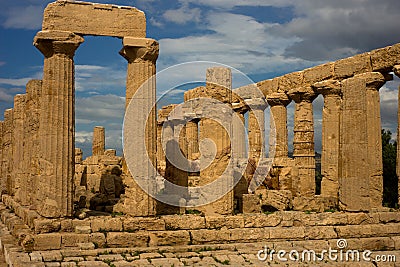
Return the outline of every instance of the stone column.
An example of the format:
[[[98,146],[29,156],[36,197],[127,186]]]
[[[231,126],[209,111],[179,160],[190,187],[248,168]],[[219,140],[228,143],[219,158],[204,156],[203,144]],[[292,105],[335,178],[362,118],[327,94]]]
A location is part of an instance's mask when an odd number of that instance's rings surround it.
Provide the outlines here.
[[[221,178],[228,165],[231,155],[231,145],[229,136],[231,129],[226,129],[216,121],[208,118],[202,118],[200,124],[200,139],[202,140],[207,138],[213,141],[216,147],[216,155],[211,164],[200,172],[200,180],[199,185],[202,186],[218,179],[224,179],[224,185],[221,187],[232,188],[233,184],[233,176],[225,177]],[[227,68],[216,67],[207,69],[206,80],[206,92],[208,97],[216,99],[231,106],[232,101],[231,80],[232,82],[231,70]],[[220,198],[212,203],[197,208],[207,214],[232,214],[233,210],[233,189]],[[224,188],[216,188],[214,194],[221,195]],[[211,154],[207,153],[207,149],[205,147],[204,158],[210,159]],[[207,199],[207,196],[202,196],[206,199]]]
[[[398,180],[398,203],[400,206],[400,87],[399,85],[398,94],[398,117],[397,136],[397,151],[396,168],[396,172]],[[400,77],[400,65],[396,65],[393,70],[394,70],[395,75],[398,77]]]
[[[315,90],[324,96],[324,105],[322,113],[322,160],[321,158],[322,169],[321,196],[338,198],[339,186],[339,167],[340,145],[340,120],[342,109],[341,86],[340,82],[335,80],[326,80],[328,81],[319,82],[314,85]]]
[[[315,99],[316,95],[311,87],[306,87],[295,89],[289,91],[289,97],[294,100],[296,104],[295,109],[294,128],[293,153],[295,164],[298,168],[299,172],[299,179],[297,192],[297,196],[306,197],[313,197],[315,194],[315,162],[314,139],[314,129],[313,108],[312,101]]]
[[[105,128],[101,126],[96,126],[95,128],[94,126],[92,145],[92,155],[95,156],[99,156],[104,154],[105,150]]]
[[[379,90],[386,82],[385,78],[380,72],[374,72],[370,73],[365,73],[366,85],[367,93],[366,91],[367,109],[367,125],[368,147],[369,182],[370,208],[381,208],[383,200],[383,172],[382,149],[381,128],[380,101]]]
[[[82,37],[69,32],[47,31],[42,31],[35,36],[34,45],[45,55],[40,121],[40,154],[39,165],[41,176],[39,203],[37,207],[39,214],[45,217],[73,216],[73,188],[74,166],[74,129],[75,125],[74,106],[75,89],[74,72],[74,63],[73,59],[75,51],[84,40]]]
[[[4,131],[4,127],[3,129],[4,122],[2,121],[0,121],[0,197],[4,190],[5,193],[5,185],[4,187],[5,182],[3,170],[3,163],[4,151],[3,147]]]
[[[269,151],[275,150],[275,159],[288,159],[288,141],[287,118],[287,109],[286,107],[291,101],[285,93],[274,93],[266,97],[269,105],[270,105],[270,117],[271,130],[269,143],[270,147]],[[273,134],[273,129],[275,129],[275,137]]]
[[[23,161],[24,139],[24,129],[25,111],[26,95],[22,94],[14,96],[13,131],[12,141],[13,143],[13,159],[12,157],[13,170],[12,175],[15,182],[12,194],[15,195],[15,200],[19,202],[24,205],[26,205],[27,186],[26,173],[26,169],[23,168]]]
[[[258,159],[262,159],[266,157],[265,152],[265,117],[264,111],[267,107],[267,103],[264,99],[258,98],[256,99],[251,99],[245,100],[246,104],[251,108],[249,112],[248,123],[248,128],[249,150],[249,158],[254,160],[258,163]]]
[[[126,105],[127,107],[133,96],[142,85],[146,86],[145,95],[141,95],[142,104],[149,107],[153,106],[156,101],[156,81],[154,76],[156,73],[156,61],[158,57],[159,47],[158,42],[152,39],[146,38],[141,38],[125,37],[123,40],[123,47],[120,53],[128,62],[126,97]],[[156,214],[155,200],[140,188],[134,180],[130,176],[136,174],[130,174],[125,162],[122,170],[129,176],[125,181],[127,187],[125,191],[125,195],[121,202],[114,207],[114,210],[135,216],[152,216]],[[145,128],[145,133],[140,133],[137,138],[145,138],[146,151],[136,151],[141,155],[143,155],[143,159],[150,157],[152,164],[139,167],[147,170],[145,177],[135,177],[135,179],[148,179],[149,187],[147,190],[151,190],[155,189],[156,175],[154,169],[156,165],[156,148],[157,144],[156,139],[157,129],[155,106],[149,115]],[[140,110],[137,111],[129,116],[137,116],[141,119],[146,115]],[[142,161],[133,163],[143,165]]]
[[[340,146],[341,154],[339,180],[339,204],[343,210],[352,211],[366,211],[381,204],[382,184],[382,154],[380,136],[381,131],[379,111],[379,96],[374,88],[379,88],[384,82],[384,77],[378,73],[364,73],[342,81],[343,107],[341,126],[341,135]]]
[[[5,177],[5,186],[7,194],[12,195],[14,188],[14,181],[12,175],[12,168],[13,166],[12,161],[13,143],[12,145],[13,127],[13,109],[7,109],[4,113],[4,117],[3,130],[4,134],[3,143],[3,170]]]
[[[40,107],[40,103],[42,84],[42,80],[30,80],[26,86],[26,100],[24,132],[24,141],[25,139],[23,155],[24,168],[27,173],[26,177],[27,181],[27,188],[28,188],[26,197],[29,204],[30,205],[34,204],[38,190],[40,190],[38,177],[39,171],[38,167],[39,151],[39,129]]]
[[[197,160],[200,158],[199,146],[199,130],[198,125],[199,121],[197,120],[187,121],[185,129],[186,129],[187,149],[187,158],[192,161]],[[188,175],[188,186],[190,187],[194,187],[198,186],[199,182],[199,172],[189,172]]]

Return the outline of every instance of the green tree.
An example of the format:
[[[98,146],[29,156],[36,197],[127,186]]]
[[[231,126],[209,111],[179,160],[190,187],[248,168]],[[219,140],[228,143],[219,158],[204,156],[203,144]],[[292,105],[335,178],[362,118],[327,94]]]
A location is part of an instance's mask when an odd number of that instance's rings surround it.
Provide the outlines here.
[[[398,180],[396,172],[397,142],[391,142],[392,133],[388,130],[382,129],[381,133],[382,141],[382,149],[383,171],[383,205],[389,207],[393,208],[398,206],[397,202],[398,196]]]

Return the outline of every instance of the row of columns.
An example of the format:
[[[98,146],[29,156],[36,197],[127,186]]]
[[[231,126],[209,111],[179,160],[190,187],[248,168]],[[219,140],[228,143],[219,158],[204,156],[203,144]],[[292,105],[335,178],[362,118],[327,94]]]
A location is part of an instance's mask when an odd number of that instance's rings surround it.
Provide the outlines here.
[[[76,50],[85,39],[71,32],[57,31],[41,31],[34,37],[34,45],[45,55],[42,81],[32,81],[27,84],[27,94],[15,96],[14,108],[6,111],[1,127],[1,191],[13,195],[15,199],[24,205],[29,205],[37,210],[40,215],[51,218],[69,216],[73,215],[74,142],[75,126],[75,113],[74,62],[73,58]],[[155,64],[158,54],[158,43],[152,39],[124,37],[121,55],[128,59],[127,84],[127,105],[140,86],[145,83],[147,96],[141,97],[144,105],[153,105],[155,101],[155,79],[149,79],[156,73]],[[123,210],[134,215],[154,215],[153,199],[134,184],[128,190],[128,196],[122,204]],[[138,151],[144,156],[148,154],[155,163],[156,145],[156,127],[155,110],[153,110],[146,125],[146,131],[141,137],[146,139],[147,151]],[[93,146],[93,155],[98,155],[104,153],[104,128],[95,128],[95,139],[100,141]],[[155,176],[152,165],[147,167],[149,177]],[[142,115],[140,111],[134,114]]]

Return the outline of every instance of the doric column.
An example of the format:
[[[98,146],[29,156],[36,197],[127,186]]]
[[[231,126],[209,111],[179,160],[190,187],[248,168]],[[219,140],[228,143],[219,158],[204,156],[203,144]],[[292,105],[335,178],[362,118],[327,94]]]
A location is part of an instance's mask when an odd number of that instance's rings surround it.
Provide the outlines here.
[[[152,39],[146,38],[125,37],[123,40],[123,47],[120,53],[128,62],[126,96],[126,107],[128,106],[132,98],[141,86],[147,87],[140,96],[142,106],[152,107],[156,101],[156,82],[155,78],[156,70],[156,61],[158,57],[159,49],[158,42]],[[144,138],[146,146],[145,151],[135,151],[138,155],[142,155],[144,162],[133,162],[132,169],[140,168],[147,174],[142,177],[135,177],[135,180],[128,182],[123,203],[114,207],[114,210],[119,211],[135,216],[152,216],[156,214],[155,200],[140,188],[135,181],[137,179],[147,179],[144,184],[148,184],[147,191],[155,190],[156,174],[154,169],[156,165],[157,130],[156,115],[155,106],[148,116],[144,133],[137,133],[137,138]],[[145,115],[138,105],[138,112],[133,112],[128,116],[137,116],[140,122]],[[148,156],[153,164],[144,163]],[[123,167],[125,173],[129,173],[125,163]],[[141,126],[136,129],[144,128]],[[134,173],[129,175],[135,175]]]
[[[396,168],[396,172],[398,179],[398,203],[400,206],[400,87],[399,85],[398,94],[398,117],[397,136],[397,151]],[[394,70],[395,75],[398,77],[400,77],[400,65],[396,65],[393,70]]]
[[[74,61],[73,59],[75,51],[84,40],[83,38],[70,32],[48,31],[42,31],[35,36],[34,45],[45,55],[40,121],[40,153],[39,166],[41,175],[40,179],[39,202],[37,206],[40,215],[47,217],[73,216],[73,193],[74,161],[74,129],[75,125],[74,106],[75,89],[74,70]]]
[[[103,155],[105,150],[105,128],[101,126],[96,126],[93,131],[92,150],[92,155],[95,156]]]
[[[249,158],[258,161],[258,159],[265,158],[265,117],[264,111],[267,107],[267,103],[265,99],[259,98],[254,99],[249,99],[245,100],[246,104],[250,107],[248,121],[248,128],[249,150]]]
[[[215,157],[211,164],[206,168],[201,170],[199,185],[202,186],[221,178],[224,183],[220,188],[215,188],[214,195],[219,195],[228,188],[232,188],[233,182],[233,175],[228,175],[224,177],[221,177],[228,165],[231,155],[231,141],[229,137],[231,136],[231,125],[226,129],[218,122],[212,119],[206,118],[202,118],[200,122],[200,140],[209,139],[215,143],[216,151]],[[232,85],[232,76],[230,68],[214,67],[207,69],[206,80],[206,92],[208,97],[216,99],[231,106],[232,100],[232,93],[231,89]],[[201,210],[206,214],[210,215],[215,214],[232,214],[233,210],[233,189],[212,203],[197,208]],[[211,154],[204,148],[203,158],[210,160]],[[208,195],[203,198],[207,199]]]
[[[365,73],[366,85],[367,93],[366,91],[367,109],[367,124],[368,146],[369,183],[370,208],[378,208],[382,207],[383,195],[383,173],[382,150],[381,128],[380,101],[379,90],[386,82],[385,78],[380,72],[373,72],[371,73]]]
[[[24,141],[25,139],[23,157],[24,167],[27,173],[26,177],[27,181],[27,202],[31,205],[35,203],[37,191],[40,189],[38,176],[39,172],[38,165],[40,141],[39,138],[39,121],[41,109],[40,108],[40,102],[42,87],[42,80],[30,80],[26,86],[26,94],[24,134]]]
[[[379,73],[364,73],[342,81],[343,109],[341,123],[341,139],[340,146],[341,154],[339,180],[339,203],[343,210],[354,211],[366,211],[381,205],[382,197],[382,161],[381,138],[381,129],[379,109],[379,95],[376,89],[383,85],[385,78]]]
[[[293,153],[295,164],[299,170],[299,180],[297,194],[298,196],[311,197],[315,195],[315,161],[314,138],[314,129],[313,108],[312,101],[315,99],[316,95],[310,86],[302,88],[294,89],[289,91],[289,97],[294,100],[296,104],[295,109],[294,128]]]
[[[15,195],[15,200],[26,206],[26,196],[27,192],[26,177],[26,169],[23,168],[24,133],[25,106],[26,100],[26,95],[22,94],[17,94],[14,98],[13,133],[12,141],[13,143],[13,156],[12,160],[13,168],[12,177],[14,180],[14,186],[13,190],[12,195]]]
[[[232,150],[233,154],[232,155],[235,159],[240,160],[246,159],[246,140],[245,135],[246,137],[245,126],[245,120],[244,113],[248,110],[244,108],[238,109],[234,109],[235,113],[239,120],[233,120],[232,125],[232,131],[233,129],[232,138]]]
[[[4,152],[3,161],[3,169],[5,177],[5,187],[7,194],[11,195],[13,193],[14,185],[14,181],[12,177],[12,168],[13,166],[12,161],[13,143],[12,145],[13,127],[13,109],[7,109],[4,113],[4,117],[3,130],[4,134],[3,143],[3,154]]]
[[[339,182],[339,167],[340,145],[340,123],[342,99],[341,98],[341,85],[339,81],[333,80],[328,80],[314,84],[314,89],[324,97],[324,105],[322,113],[322,160],[321,158],[322,169],[321,196],[338,198]]]
[[[275,159],[286,158],[288,157],[288,141],[287,118],[287,109],[286,107],[291,101],[285,93],[274,93],[267,96],[267,100],[270,107],[270,124],[271,130],[270,134],[269,147],[270,145],[269,151],[275,150]],[[275,135],[272,133],[275,128]]]
[[[4,131],[4,122],[2,121],[0,121],[0,197],[2,193],[6,191],[5,185],[4,187],[6,181],[4,177],[3,168],[3,163],[4,151],[3,147]]]

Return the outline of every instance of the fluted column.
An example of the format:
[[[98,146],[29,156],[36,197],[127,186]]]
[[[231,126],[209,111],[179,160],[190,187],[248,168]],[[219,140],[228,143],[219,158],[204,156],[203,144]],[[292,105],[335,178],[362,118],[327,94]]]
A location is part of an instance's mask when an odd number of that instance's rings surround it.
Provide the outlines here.
[[[26,99],[26,95],[22,94],[14,96],[14,105],[13,128],[13,134],[12,138],[13,146],[13,155],[12,162],[13,166],[12,179],[14,179],[14,187],[11,195],[15,195],[15,200],[19,202],[24,205],[26,205],[26,196],[27,192],[26,181],[26,169],[23,168],[23,160],[24,138],[23,132],[24,132],[25,107]]]
[[[251,108],[249,112],[248,123],[249,154],[249,158],[258,161],[258,159],[265,158],[265,117],[264,111],[267,107],[267,103],[265,99],[259,98],[251,99],[245,100],[246,104]]]
[[[123,47],[120,53],[128,62],[126,96],[126,107],[128,106],[132,98],[141,86],[146,86],[139,97],[141,101],[140,105],[152,107],[156,101],[156,82],[155,78],[156,70],[156,61],[158,57],[159,47],[158,42],[152,39],[146,38],[141,38],[125,37],[123,40]],[[143,177],[137,177],[132,181],[126,181],[128,182],[123,203],[114,207],[114,210],[119,211],[135,216],[151,216],[156,214],[155,200],[149,195],[141,189],[135,181],[137,179],[146,179],[145,184],[148,185],[147,191],[151,191],[155,189],[156,174],[154,169],[156,165],[157,134],[156,112],[155,107],[150,113],[147,120],[144,133],[137,133],[137,138],[144,138],[146,147],[145,151],[134,151],[143,157],[143,162],[132,162],[132,169],[140,168],[147,174]],[[137,112],[133,112],[128,116],[137,116],[141,121],[144,115],[139,105]],[[123,169],[125,173],[130,174],[125,163]],[[147,164],[147,156],[151,159],[151,164]],[[141,129],[141,126],[136,129]],[[136,175],[134,173],[129,175]]]
[[[105,128],[101,126],[96,126],[93,131],[92,150],[92,155],[95,156],[103,155],[105,150]]]
[[[26,196],[28,205],[34,204],[38,190],[40,190],[39,179],[39,173],[38,164],[40,143],[39,136],[39,121],[41,109],[40,108],[41,104],[40,102],[41,98],[42,84],[42,80],[30,80],[26,86],[26,100],[24,132],[24,149],[23,154],[24,168],[27,173],[26,179],[27,179],[27,188]]]
[[[270,134],[269,147],[270,145],[269,151],[273,151],[275,148],[275,159],[283,159],[288,158],[288,141],[287,118],[287,106],[291,101],[285,93],[274,93],[267,96],[267,100],[270,107],[270,118],[271,130]],[[273,135],[273,129],[275,129],[275,135]]]
[[[221,177],[228,165],[231,155],[231,144],[229,136],[231,136],[231,125],[226,129],[218,122],[212,119],[206,118],[202,118],[200,122],[200,140],[209,139],[215,143],[216,149],[216,154],[214,159],[210,165],[206,168],[201,170],[199,185],[202,186],[212,182],[218,179],[224,181],[220,188],[215,188],[213,195],[220,195],[224,190],[233,186],[233,175],[225,173],[226,176]],[[232,85],[232,76],[230,68],[216,67],[207,69],[206,77],[206,92],[208,97],[216,99],[231,106],[232,100],[232,93],[231,89]],[[232,214],[233,210],[233,189],[212,203],[199,207],[198,208],[208,215],[217,214]],[[210,160],[211,154],[206,148],[201,148],[204,155],[202,155],[204,159]],[[206,199],[214,196],[202,196]]]
[[[381,129],[379,109],[379,95],[376,89],[383,85],[385,78],[378,72],[360,74],[342,81],[343,107],[341,126],[341,135],[340,146],[341,154],[339,180],[339,204],[343,210],[354,211],[366,211],[380,206],[382,199],[382,168]]]
[[[4,134],[4,122],[2,121],[0,121],[0,197],[2,193],[6,191],[5,183],[6,183],[5,177],[3,171],[3,159],[5,155],[4,154],[3,144]]]
[[[369,179],[370,208],[378,208],[382,207],[383,195],[383,172],[382,149],[381,128],[380,101],[379,90],[386,82],[385,78],[380,72],[374,72],[370,73],[365,73],[366,84],[367,116],[368,153]]]
[[[399,85],[398,94],[398,109],[397,113],[398,117],[397,134],[397,151],[396,168],[396,172],[398,180],[398,203],[400,206],[400,87]],[[400,65],[396,65],[393,70],[394,70],[395,75],[398,77],[400,77]]]
[[[314,138],[314,129],[313,108],[312,101],[315,99],[316,95],[310,86],[289,91],[289,97],[295,101],[294,135],[293,146],[294,150],[293,153],[295,164],[299,170],[299,180],[297,192],[297,196],[307,197],[311,197],[315,195],[315,161]]]
[[[82,37],[69,32],[47,31],[42,31],[35,36],[34,45],[45,55],[44,67],[40,122],[40,154],[39,165],[41,176],[39,203],[37,204],[38,211],[42,216],[49,217],[72,216],[73,212],[73,195],[74,159],[74,129],[75,125],[74,110],[75,85],[74,76],[74,54],[79,45],[84,41]]]
[[[339,167],[340,145],[340,122],[342,105],[341,92],[341,85],[339,81],[333,80],[329,80],[313,84],[316,91],[324,96],[324,105],[322,113],[322,160],[321,158],[322,169],[321,196],[338,198],[339,184]]]
[[[13,143],[12,145],[13,127],[13,109],[7,109],[4,113],[4,122],[3,127],[4,131],[3,146],[4,153],[3,160],[3,169],[5,177],[5,187],[7,194],[11,195],[13,193],[14,185],[14,181],[12,177],[12,172],[13,166],[12,161]]]

